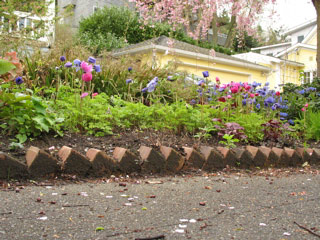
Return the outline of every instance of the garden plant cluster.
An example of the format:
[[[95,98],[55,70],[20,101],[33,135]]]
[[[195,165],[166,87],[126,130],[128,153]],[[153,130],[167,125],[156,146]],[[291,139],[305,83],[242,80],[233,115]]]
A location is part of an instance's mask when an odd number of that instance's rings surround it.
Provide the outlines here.
[[[125,129],[139,130],[148,129],[167,131],[176,134],[186,134],[204,141],[213,137],[219,139],[221,144],[231,147],[238,143],[258,145],[264,142],[281,143],[291,145],[298,142],[307,144],[309,140],[320,141],[320,82],[317,78],[310,84],[301,85],[285,84],[282,91],[271,90],[268,84],[240,82],[223,83],[218,77],[212,78],[212,74],[205,70],[200,80],[177,71],[173,65],[162,68],[152,68],[134,59],[126,58],[116,59],[106,56],[97,61],[94,57],[83,56],[75,57],[75,52],[69,52],[61,57],[52,53],[50,57],[39,54],[19,59],[15,52],[10,52],[0,59],[0,125],[2,133],[12,139],[11,148],[21,146],[25,142],[46,133],[62,136],[65,131],[80,132],[84,134],[99,136],[115,134]]]

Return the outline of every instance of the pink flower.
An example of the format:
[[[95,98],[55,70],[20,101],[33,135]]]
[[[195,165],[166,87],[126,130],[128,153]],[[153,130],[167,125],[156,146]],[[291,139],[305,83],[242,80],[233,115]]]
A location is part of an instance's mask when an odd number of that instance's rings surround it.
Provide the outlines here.
[[[92,97],[94,97],[98,95],[98,93],[96,92],[92,94]]]
[[[82,80],[86,82],[88,82],[92,80],[92,74],[89,72],[82,74]]]
[[[307,107],[309,106],[307,102],[304,106],[305,108],[309,108]]]
[[[85,92],[79,97],[83,98],[89,95],[87,92]]]
[[[301,111],[303,111],[303,112],[307,110],[304,108],[302,108]]]
[[[220,81],[219,77],[216,77],[216,82],[218,82],[219,84]]]
[[[237,86],[233,86],[235,87],[231,87],[231,89],[230,89],[232,93],[237,93],[239,89],[238,88]]]
[[[250,98],[254,98],[255,96],[255,94],[251,93],[250,96]]]
[[[230,99],[233,97],[231,95],[227,95],[227,98]]]
[[[89,65],[87,62],[83,61],[80,66],[82,70],[86,73],[90,73],[92,70],[92,65]]]

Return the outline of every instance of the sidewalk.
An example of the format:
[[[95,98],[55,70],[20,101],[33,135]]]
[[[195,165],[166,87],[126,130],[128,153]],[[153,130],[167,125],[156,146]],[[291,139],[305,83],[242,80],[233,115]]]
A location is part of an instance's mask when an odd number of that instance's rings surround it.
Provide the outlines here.
[[[79,239],[221,239],[319,239],[320,231],[320,178],[319,169],[316,174],[296,174],[278,177],[254,176],[234,174],[215,176],[193,176],[158,178],[150,178],[127,181],[120,179],[116,182],[109,182],[73,184],[62,183],[52,186],[27,186],[16,191],[0,191],[0,239]],[[304,227],[316,234],[305,231]]]

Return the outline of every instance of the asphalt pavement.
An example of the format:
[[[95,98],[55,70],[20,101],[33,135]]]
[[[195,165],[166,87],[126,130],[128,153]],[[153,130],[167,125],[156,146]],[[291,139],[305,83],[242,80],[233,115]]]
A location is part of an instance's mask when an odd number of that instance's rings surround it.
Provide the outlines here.
[[[0,239],[10,240],[19,239],[27,240],[46,239],[198,239],[320,239],[320,179],[319,170],[316,174],[306,173],[299,173],[277,176],[255,176],[237,173],[212,176],[185,176],[157,178],[145,178],[135,179],[117,178],[81,183],[69,183],[61,181],[56,184],[44,184],[40,186],[30,183],[25,186],[19,186],[11,191],[4,189],[0,192]]]

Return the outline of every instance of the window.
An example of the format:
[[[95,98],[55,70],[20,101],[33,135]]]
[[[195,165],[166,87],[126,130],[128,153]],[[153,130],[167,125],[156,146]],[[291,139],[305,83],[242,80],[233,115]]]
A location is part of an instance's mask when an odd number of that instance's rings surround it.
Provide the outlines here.
[[[300,35],[299,37],[298,35],[298,43],[301,43],[304,39],[304,35]]]
[[[303,83],[306,84],[306,83],[310,83],[310,72],[304,72],[304,76]]]
[[[313,56],[310,56],[309,59],[309,61],[313,61]]]

